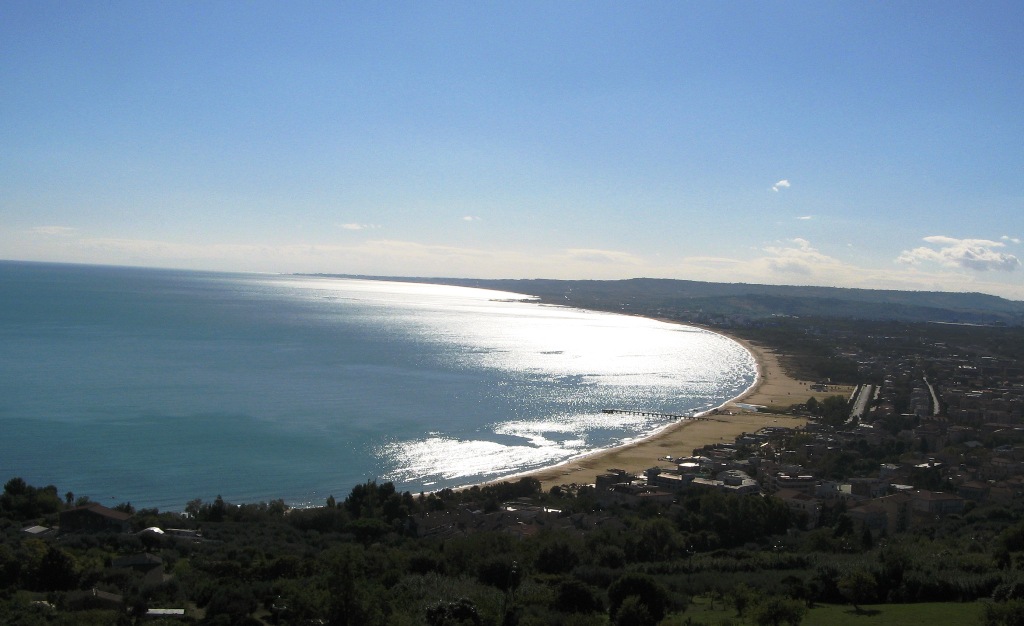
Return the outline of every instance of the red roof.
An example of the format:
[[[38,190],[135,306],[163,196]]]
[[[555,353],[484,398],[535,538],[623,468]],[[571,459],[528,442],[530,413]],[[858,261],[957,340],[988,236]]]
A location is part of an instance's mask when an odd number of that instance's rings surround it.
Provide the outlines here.
[[[90,503],[65,511],[65,513],[88,510],[98,515],[119,521],[125,521],[130,519],[132,515],[117,510],[111,509],[97,503]]]

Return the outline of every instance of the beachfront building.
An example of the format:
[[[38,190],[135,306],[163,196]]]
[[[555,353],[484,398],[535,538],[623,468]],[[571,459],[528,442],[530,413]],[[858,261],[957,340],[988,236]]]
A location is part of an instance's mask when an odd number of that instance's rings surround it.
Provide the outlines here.
[[[636,476],[624,470],[614,468],[606,470],[606,473],[595,476],[595,489],[599,492],[610,490],[614,485],[621,484],[631,484],[636,478]]]
[[[729,470],[719,473],[715,479],[697,477],[692,480],[692,488],[702,488],[727,493],[733,493],[743,495],[754,495],[762,493],[759,484],[747,474],[738,470]]]
[[[675,497],[673,493],[650,485],[624,484],[615,484],[609,489],[597,492],[598,501],[603,505],[614,504],[620,504],[631,507],[636,507],[646,502],[666,506],[672,504]]]
[[[681,493],[691,489],[705,489],[747,495],[760,493],[760,488],[757,482],[744,472],[737,470],[727,470],[719,473],[715,479],[692,474],[684,474],[665,470],[654,466],[645,472],[648,485],[675,493]]]

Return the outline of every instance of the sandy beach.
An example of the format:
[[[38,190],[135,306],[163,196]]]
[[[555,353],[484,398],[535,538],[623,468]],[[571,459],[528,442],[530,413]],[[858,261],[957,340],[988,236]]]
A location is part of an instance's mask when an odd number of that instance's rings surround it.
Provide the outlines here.
[[[731,442],[743,432],[753,432],[765,426],[799,426],[805,423],[805,419],[782,414],[790,405],[803,402],[812,396],[820,399],[832,395],[849,395],[850,389],[843,387],[831,388],[825,392],[811,391],[812,382],[796,380],[785,373],[779,362],[778,355],[769,349],[731,336],[755,356],[758,369],[758,377],[755,383],[746,393],[723,406],[711,421],[682,420],[645,439],[631,444],[594,453],[557,466],[542,469],[528,474],[541,481],[545,491],[556,485],[593,483],[596,476],[613,467],[633,472],[641,472],[653,466],[673,467],[663,462],[665,456],[679,457],[691,454],[693,449],[712,443]],[[778,409],[780,412],[759,412],[738,405],[738,403]]]

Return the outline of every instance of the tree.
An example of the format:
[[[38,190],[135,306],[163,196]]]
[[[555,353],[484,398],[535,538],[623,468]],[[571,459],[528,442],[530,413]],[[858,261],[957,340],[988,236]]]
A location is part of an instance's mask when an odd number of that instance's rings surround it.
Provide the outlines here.
[[[37,574],[37,582],[38,588],[44,591],[62,591],[72,589],[75,585],[78,579],[76,563],[73,557],[62,550],[51,545],[39,563]]]
[[[857,614],[861,612],[859,605],[870,600],[874,599],[877,589],[877,584],[874,576],[870,573],[863,569],[856,569],[841,578],[838,582],[839,591],[852,603]]]
[[[596,589],[576,579],[566,579],[559,584],[556,599],[556,606],[559,611],[570,613],[590,613],[604,610]]]
[[[186,504],[185,511],[188,516],[193,519],[197,519],[203,506],[202,500],[198,498],[191,500]]]
[[[218,616],[224,616],[232,621],[239,621],[245,618],[258,608],[258,604],[250,588],[242,586],[226,586],[222,585],[215,590],[206,609],[207,620]]]
[[[4,485],[4,493],[11,496],[16,496],[25,495],[29,492],[29,487],[25,481],[20,477],[13,477]]]
[[[643,574],[627,573],[611,584],[608,589],[611,616],[615,619],[625,600],[632,596],[636,596],[641,603],[645,606],[655,624],[664,617],[668,598],[666,590],[651,577]]]
[[[210,507],[206,515],[208,520],[212,522],[222,522],[225,518],[227,511],[227,506],[221,495],[218,494],[214,502]]]
[[[1004,603],[986,603],[985,608],[983,622],[985,626],[1024,626],[1024,601],[1020,600],[1011,600]]]
[[[757,626],[779,626],[784,623],[793,626],[799,626],[807,612],[805,604],[797,600],[778,596],[770,596],[755,605],[752,612],[752,617]]]
[[[616,614],[614,621],[615,626],[655,626],[660,620],[655,620],[649,609],[640,597],[636,596],[628,596],[623,601]]]
[[[11,518],[22,520],[26,520],[57,512],[63,509],[63,503],[58,495],[57,488],[51,485],[39,488],[29,485],[20,477],[11,478],[5,485],[4,491],[0,496],[0,515]]]
[[[478,568],[477,576],[479,581],[503,591],[518,588],[521,581],[521,574],[516,561],[506,556],[496,556],[482,562]]]
[[[824,422],[831,425],[838,426],[843,424],[849,416],[848,401],[842,396],[829,396],[822,401],[819,406],[820,413]]]
[[[738,617],[743,617],[746,610],[753,602],[756,598],[755,592],[744,583],[739,583],[734,589],[730,595],[731,602],[736,610]]]
[[[565,539],[557,538],[548,543],[541,548],[534,563],[537,569],[543,573],[554,574],[565,573],[570,571],[579,564],[580,558],[575,549]]]
[[[641,522],[635,534],[637,541],[637,559],[644,561],[657,561],[668,560],[675,557],[681,547],[681,540],[678,532],[670,520],[663,517],[659,517]]]
[[[354,545],[348,544],[331,550],[327,557],[327,585],[330,596],[328,623],[332,626],[367,626],[384,622],[379,608],[372,584],[368,584],[366,568],[366,551]]]
[[[475,605],[465,597],[453,602],[439,602],[426,610],[427,623],[431,626],[445,626],[466,625],[479,626],[482,622]]]
[[[863,524],[861,535],[861,548],[866,551],[871,549],[874,544],[873,536],[870,528],[867,524]]]

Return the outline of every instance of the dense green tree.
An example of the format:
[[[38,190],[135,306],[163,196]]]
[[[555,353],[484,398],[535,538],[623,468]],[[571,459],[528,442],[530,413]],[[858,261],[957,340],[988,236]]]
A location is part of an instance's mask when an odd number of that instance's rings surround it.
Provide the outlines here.
[[[753,608],[751,612],[751,618],[759,626],[778,626],[785,624],[792,626],[798,626],[803,620],[808,610],[804,603],[794,599],[777,596],[768,596],[759,601]]]
[[[484,560],[479,566],[477,572],[478,581],[503,591],[518,588],[522,579],[522,573],[516,561],[508,556],[496,556]]]
[[[427,623],[431,626],[480,626],[482,621],[476,607],[469,599],[463,598],[452,602],[440,602],[428,608],[426,612]]]
[[[369,567],[366,551],[356,545],[344,544],[331,550],[326,559],[327,586],[330,598],[328,622],[331,626],[369,626],[386,623],[382,607],[383,601],[378,595],[372,579],[367,576]]]
[[[654,626],[661,620],[656,618],[652,615],[651,610],[643,600],[643,599],[635,595],[631,595],[624,598],[615,614],[613,622],[615,626]]]
[[[870,572],[859,568],[852,571],[840,578],[837,584],[840,591],[852,604],[856,612],[861,613],[859,605],[874,600],[877,592],[877,584],[874,576]]]
[[[645,561],[662,561],[674,558],[683,550],[683,543],[681,537],[674,524],[669,520],[663,517],[641,521],[633,534],[635,540],[634,560]]]
[[[29,492],[29,487],[22,477],[14,477],[7,481],[4,486],[4,495],[8,495],[14,497],[25,495]]]
[[[211,623],[240,624],[245,623],[253,612],[257,609],[258,604],[250,587],[237,583],[232,585],[225,584],[220,586],[214,591],[209,603],[206,608],[206,622]]]
[[[549,574],[567,573],[577,566],[581,560],[576,547],[563,537],[557,537],[547,540],[538,553],[534,563],[538,571]]]
[[[822,420],[824,423],[836,426],[842,425],[849,418],[849,409],[848,400],[842,396],[828,396],[818,404]]]
[[[227,513],[227,505],[220,494],[218,494],[213,504],[209,506],[205,516],[207,520],[215,523],[224,521]]]
[[[986,604],[983,617],[985,626],[1024,626],[1024,600],[1012,600],[1004,603],[992,603]]]
[[[188,516],[194,519],[198,518],[199,514],[202,509],[203,503],[201,499],[197,498],[192,500],[191,500],[186,504],[185,511]]]
[[[598,590],[576,579],[567,579],[559,583],[556,599],[556,608],[561,611],[572,613],[590,613],[602,611],[603,607]]]
[[[740,583],[730,592],[729,597],[730,601],[736,611],[738,617],[744,617],[747,610],[757,599],[757,594],[746,583]]]
[[[657,581],[648,575],[635,573],[626,573],[609,586],[608,593],[611,616],[616,619],[619,609],[627,598],[634,596],[643,604],[655,623],[659,621],[664,617],[668,602],[668,593]]]
[[[41,560],[36,574],[37,588],[44,591],[62,591],[72,589],[77,584],[78,575],[75,560],[71,555],[57,547],[51,545]]]
[[[4,491],[0,496],[0,517],[15,519],[19,521],[28,521],[42,516],[59,512],[64,508],[64,503],[58,495],[57,488],[53,485],[37,488],[27,484],[21,477],[15,477],[5,482]]]

